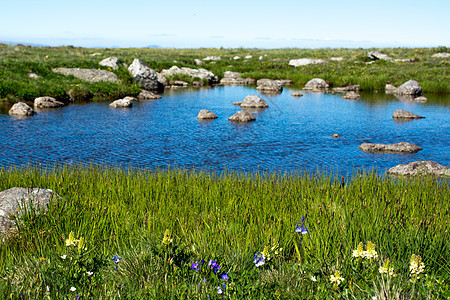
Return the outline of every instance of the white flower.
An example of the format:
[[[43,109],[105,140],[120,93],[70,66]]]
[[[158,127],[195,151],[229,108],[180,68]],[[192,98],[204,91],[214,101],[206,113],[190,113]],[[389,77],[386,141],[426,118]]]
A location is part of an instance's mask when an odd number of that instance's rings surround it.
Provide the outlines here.
[[[67,256],[67,254],[66,256],[65,254],[61,256],[61,259],[65,260]]]
[[[317,280],[315,276],[311,276],[310,278],[312,282],[313,281],[316,282]]]
[[[93,274],[93,272],[89,271],[86,272],[88,276],[94,275]]]
[[[217,287],[218,291],[218,294],[222,294],[223,292],[220,286]]]
[[[71,291],[73,292],[77,290],[76,289],[75,287],[71,287],[70,290]]]

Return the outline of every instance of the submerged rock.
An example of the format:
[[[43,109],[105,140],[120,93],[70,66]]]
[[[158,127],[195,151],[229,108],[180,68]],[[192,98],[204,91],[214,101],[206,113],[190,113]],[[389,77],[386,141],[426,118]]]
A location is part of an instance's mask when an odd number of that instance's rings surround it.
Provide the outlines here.
[[[268,106],[267,102],[258,96],[256,95],[250,95],[245,97],[241,105],[239,105],[243,108],[267,108]]]
[[[79,79],[92,83],[103,81],[108,82],[117,82],[117,75],[109,71],[104,70],[92,69],[70,68],[55,68],[51,70],[53,71],[67,76],[71,75]]]
[[[360,95],[357,93],[353,91],[351,91],[347,93],[342,97],[342,99],[349,100],[355,100],[360,98]]]
[[[411,176],[428,175],[432,175],[440,177],[450,177],[450,169],[435,162],[431,161],[417,161],[407,164],[401,164],[393,167],[388,170],[388,175],[401,176]]]
[[[295,92],[290,95],[293,97],[298,97],[296,98],[301,97],[304,95],[299,91]]]
[[[43,210],[46,210],[48,205],[52,199],[59,198],[59,196],[49,189],[14,187],[0,192],[0,232],[3,234],[10,232],[15,228],[15,222],[20,220],[23,213],[32,208],[38,213]]]
[[[228,118],[228,120],[235,122],[243,122],[241,123],[254,121],[256,120],[254,116],[249,112],[245,110],[242,110],[235,113],[235,114]]]
[[[362,151],[372,153],[415,153],[423,149],[414,144],[413,144],[406,142],[399,142],[401,143],[391,144],[368,143],[364,143],[359,146],[359,149]]]
[[[17,102],[19,103],[15,103],[9,111],[9,115],[22,117],[23,116],[30,116],[35,114],[35,111],[30,106],[23,102]]]
[[[419,96],[419,97],[414,98],[414,101],[421,102],[425,102],[429,100],[427,98],[423,96]]]
[[[60,107],[65,105],[64,103],[56,100],[55,98],[51,97],[39,97],[34,100],[34,106],[37,108],[55,108]]]
[[[403,110],[397,109],[393,114],[392,118],[393,117],[395,119],[418,119],[425,118],[422,116],[413,114],[413,113]]]
[[[218,118],[218,116],[212,112],[208,110],[204,109],[203,109],[198,113],[197,118],[200,119],[214,119]]]

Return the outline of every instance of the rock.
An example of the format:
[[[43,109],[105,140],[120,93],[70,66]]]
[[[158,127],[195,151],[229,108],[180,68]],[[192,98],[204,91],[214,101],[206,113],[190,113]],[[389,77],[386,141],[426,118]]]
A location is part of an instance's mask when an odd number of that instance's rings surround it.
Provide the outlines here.
[[[398,153],[415,153],[423,149],[419,147],[416,145],[406,142],[399,142],[401,143],[391,144],[386,144],[368,143],[364,143],[359,146],[359,149],[365,152],[375,153],[382,152],[387,153],[391,152]]]
[[[245,85],[245,80],[242,78],[222,78],[220,81],[221,84],[226,85]]]
[[[237,106],[241,106],[243,102],[241,101],[236,101],[232,103],[233,105]]]
[[[205,64],[202,60],[198,59],[195,59],[194,61],[196,65],[200,66]]]
[[[241,77],[241,73],[237,72],[228,71],[224,72],[223,77],[226,78],[239,78]]]
[[[62,74],[66,76],[71,75],[79,79],[92,83],[101,81],[110,82],[117,82],[117,75],[111,72],[105,70],[91,69],[69,68],[55,68],[51,71]]]
[[[129,99],[120,99],[115,101],[108,105],[112,108],[128,108],[132,107],[132,101]]]
[[[332,137],[334,138],[338,138],[341,136],[338,134],[332,134]]]
[[[141,90],[138,96],[138,99],[141,100],[157,100],[162,98],[161,96],[152,92],[145,90]]]
[[[235,122],[249,122],[254,121],[256,120],[254,116],[249,112],[245,110],[242,110],[235,113],[235,114],[228,118],[228,120]]]
[[[51,97],[39,97],[34,100],[34,107],[39,108],[53,108],[60,107],[65,105],[64,103],[56,100],[55,98]]]
[[[299,91],[292,93],[291,96],[296,97],[301,97],[304,95]]]
[[[206,57],[202,60],[205,61],[217,61],[221,60],[221,57],[219,56],[210,56]]]
[[[169,81],[163,74],[159,73],[157,73],[157,81],[164,86],[165,86],[169,85]]]
[[[173,88],[187,88],[189,85],[189,83],[181,80],[176,80],[174,81],[169,81],[169,85],[166,87]]]
[[[144,89],[149,90],[163,90],[162,84],[158,81],[158,77],[156,72],[139,59],[134,59],[132,64],[127,68],[137,83],[141,84]]]
[[[298,59],[292,59],[289,61],[289,65],[294,67],[303,66],[311,64],[321,64],[326,63],[326,61],[321,59],[302,58]]]
[[[193,82],[192,80],[191,85],[195,87],[200,87],[205,85],[206,84],[202,81],[196,80],[194,81]]]
[[[381,52],[372,51],[370,53],[369,51],[367,55],[370,59],[374,60],[378,60],[379,59],[388,61],[392,61],[392,58],[385,54],[379,53]]]
[[[31,72],[27,74],[29,78],[31,78],[36,79],[40,77],[36,74]]]
[[[201,69],[193,69],[184,67],[180,68],[176,66],[172,66],[171,68],[167,70],[167,69],[162,70],[160,74],[165,77],[167,78],[176,75],[184,75],[195,78],[196,77],[203,80],[207,80],[211,83],[213,83],[218,82],[218,78],[211,72],[205,69],[199,68]]]
[[[234,59],[232,60],[238,60],[242,57],[236,56],[232,58]]]
[[[437,54],[433,54],[432,57],[433,58],[448,58],[450,57],[450,53],[435,53]]]
[[[257,86],[257,90],[264,93],[281,93],[283,89],[280,83],[275,80],[269,79],[260,79],[256,81]]]
[[[24,212],[30,209],[34,209],[36,213],[46,210],[48,205],[52,199],[56,199],[60,197],[50,189],[32,188],[26,188],[14,187],[0,192],[0,230],[2,234],[10,232],[15,229],[15,222],[20,220]]]
[[[204,109],[202,109],[199,113],[197,117],[199,119],[214,119],[218,118],[217,115],[208,110]]]
[[[412,176],[427,175],[431,175],[441,177],[450,177],[450,169],[435,162],[431,161],[417,161],[406,164],[401,164],[393,167],[388,170],[388,175],[401,176]]]
[[[344,93],[352,91],[357,93],[358,91],[359,93],[360,85],[349,85],[351,86],[337,87],[331,89],[333,90],[331,91],[340,93],[340,92]]]
[[[318,78],[314,78],[307,82],[304,87],[303,90],[318,91],[322,91],[327,90],[329,86],[325,80]]]
[[[343,57],[331,57],[330,60],[335,61],[343,61]]]
[[[423,96],[421,96],[414,98],[414,101],[423,102],[429,101],[428,100],[427,98]]]
[[[278,80],[274,80],[282,86],[291,85],[292,85],[293,81],[289,79],[276,79]]]
[[[424,118],[424,117],[417,115],[414,114],[410,112],[403,110],[397,109],[393,114],[392,118],[397,119],[419,119]]]
[[[108,57],[99,62],[99,65],[112,68],[112,69],[117,70],[119,69],[120,65],[122,65],[123,64],[121,60],[119,58],[115,57]]]
[[[259,60],[262,60],[263,58],[263,56],[261,56],[260,55]]]
[[[137,98],[131,96],[127,96],[124,98],[122,99],[126,101],[131,101],[132,102],[137,101]]]
[[[360,98],[360,95],[357,93],[353,91],[351,91],[347,93],[342,97],[342,99],[349,100],[355,100]]]
[[[244,85],[256,85],[257,80],[252,78],[245,78],[244,81]]]
[[[252,55],[249,55],[245,56],[245,59],[251,59],[252,57]]]
[[[394,94],[398,95],[413,96],[413,97],[422,95],[422,89],[418,82],[413,80],[409,80],[403,84],[394,91]]]
[[[385,93],[388,94],[393,94],[395,92],[396,88],[394,85],[388,83],[387,85],[386,83],[385,89]]]
[[[268,106],[267,102],[258,96],[256,95],[250,95],[245,97],[241,105],[240,104],[241,108],[267,108]]]
[[[16,116],[20,116],[18,117],[25,116],[30,116],[35,114],[35,111],[30,106],[23,102],[17,102],[19,103],[15,103],[9,111],[9,115]]]

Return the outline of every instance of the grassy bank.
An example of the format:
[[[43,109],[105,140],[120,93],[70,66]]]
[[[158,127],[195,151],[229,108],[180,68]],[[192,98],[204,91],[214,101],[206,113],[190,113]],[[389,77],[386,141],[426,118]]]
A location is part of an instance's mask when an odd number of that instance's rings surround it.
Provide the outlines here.
[[[94,167],[70,167],[41,171],[33,168],[0,170],[0,191],[16,186],[50,188],[62,197],[52,202],[46,214],[29,213],[18,225],[18,233],[1,243],[0,270],[1,276],[0,291],[2,298],[11,297],[64,299],[78,296],[83,299],[116,298],[235,298],[288,299],[363,298],[380,297],[418,299],[441,299],[450,297],[450,280],[449,209],[450,190],[448,181],[438,181],[428,177],[415,180],[381,177],[371,173],[356,174],[351,178],[340,179],[326,174],[248,174],[226,173],[221,175],[182,170],[140,171]],[[419,255],[425,269],[418,276],[411,273],[411,256]],[[380,273],[380,266],[389,272],[391,267],[394,275]]]
[[[111,100],[126,96],[136,96],[139,92],[139,86],[135,84],[125,66],[115,71],[119,79],[118,83],[88,83],[70,76],[66,77],[52,72],[51,69],[56,67],[99,68],[105,70],[110,70],[97,64],[103,59],[112,56],[120,58],[125,64],[130,65],[134,58],[139,58],[158,72],[172,66],[198,68],[194,60],[213,55],[221,56],[221,61],[206,61],[202,67],[211,71],[221,79],[225,71],[235,71],[243,73],[242,77],[282,79],[292,79],[295,85],[301,87],[309,80],[316,77],[324,78],[333,86],[360,84],[362,91],[384,91],[385,83],[389,82],[398,86],[411,79],[419,81],[425,93],[450,93],[449,65],[446,59],[432,58],[435,53],[448,52],[447,47],[416,49],[405,48],[385,49],[377,49],[395,59],[408,59],[412,62],[391,62],[378,60],[372,64],[367,64],[370,60],[367,56],[368,49],[278,49],[272,50],[248,49],[91,49],[68,47],[50,48],[8,46],[0,46],[0,99],[11,102],[24,101],[32,101],[39,96],[52,96],[62,100],[67,100],[71,97],[76,100]],[[289,66],[289,60],[299,58],[319,58],[327,60],[326,64],[295,67]],[[31,71],[41,77],[37,79],[28,76]],[[343,61],[331,61],[331,57],[342,57]],[[243,59],[248,55],[252,55],[251,59]],[[242,57],[235,61],[234,56]]]

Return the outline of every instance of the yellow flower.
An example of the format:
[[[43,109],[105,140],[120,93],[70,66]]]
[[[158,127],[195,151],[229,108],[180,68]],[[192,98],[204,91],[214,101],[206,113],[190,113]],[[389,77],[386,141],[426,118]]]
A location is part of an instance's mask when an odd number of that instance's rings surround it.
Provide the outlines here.
[[[387,274],[395,277],[394,270],[394,268],[390,266],[390,260],[388,259],[387,258],[383,266],[379,268],[379,272],[382,274]]]
[[[331,283],[335,283],[336,285],[340,285],[340,283],[342,283],[345,279],[342,277],[341,276],[339,271],[336,271],[335,274],[330,276],[330,281]]]
[[[376,251],[375,250],[376,245],[370,241],[368,241],[366,250],[364,254],[364,257],[369,259],[373,258],[377,258],[378,256]]]
[[[410,276],[417,276],[424,271],[425,266],[422,260],[421,256],[413,254],[412,255],[410,261]],[[418,276],[417,278],[419,278]]]
[[[69,238],[65,240],[66,246],[76,246],[78,244],[79,240],[75,239],[74,234],[75,233],[71,232],[69,234]]]
[[[173,239],[171,237],[171,233],[170,229],[166,229],[164,234],[164,238],[163,239],[162,244],[166,245],[170,245],[168,244],[172,243]]]
[[[364,246],[362,242],[361,241],[358,245],[357,249],[355,250],[353,250],[352,256],[355,257],[364,257],[364,251],[363,246]]]

